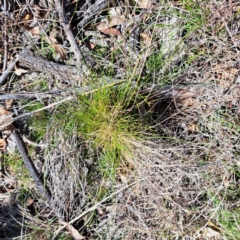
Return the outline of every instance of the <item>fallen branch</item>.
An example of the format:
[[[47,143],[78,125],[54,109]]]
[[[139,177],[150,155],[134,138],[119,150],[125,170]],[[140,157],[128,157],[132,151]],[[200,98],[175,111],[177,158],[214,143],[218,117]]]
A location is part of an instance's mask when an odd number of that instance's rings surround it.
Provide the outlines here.
[[[48,202],[50,203],[51,201],[51,193],[48,188],[44,182],[43,176],[39,174],[30,157],[29,157],[27,149],[23,140],[20,134],[17,129],[14,129],[13,134],[14,138],[15,136],[17,146],[18,146],[19,151],[23,159],[23,160],[27,167],[39,190],[41,194],[43,194]]]
[[[33,56],[26,52],[24,52],[18,55],[19,63],[20,66],[28,68],[38,70],[36,71],[44,72],[50,75],[55,76],[61,79],[66,80],[72,79],[75,80],[82,80],[84,76],[84,74],[81,70],[81,68],[77,68],[77,67],[59,64],[44,59],[40,57]]]

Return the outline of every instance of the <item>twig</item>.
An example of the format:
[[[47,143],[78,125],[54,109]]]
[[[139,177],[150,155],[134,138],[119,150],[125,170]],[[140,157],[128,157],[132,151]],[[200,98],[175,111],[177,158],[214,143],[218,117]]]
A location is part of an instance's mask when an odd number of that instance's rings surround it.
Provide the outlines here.
[[[24,134],[22,137],[24,141],[25,142],[29,145],[36,147],[42,148],[46,148],[47,146],[47,144],[44,144],[36,143],[27,138]]]
[[[61,94],[61,91],[53,91],[55,92],[38,93],[1,93],[0,91],[0,100],[4,100],[17,99],[27,99],[31,100],[29,99],[41,98],[52,97],[53,95],[57,95]]]
[[[38,188],[41,193],[45,196],[46,199],[50,204],[51,200],[51,193],[44,182],[43,176],[39,174],[30,157],[29,157],[27,149],[23,140],[21,136],[18,131],[19,130],[14,129],[13,134],[16,140],[16,144],[17,144],[19,150],[24,162],[26,165],[28,169]]]
[[[19,59],[18,55],[15,59],[2,74],[0,77],[0,85],[6,84],[5,83],[6,81],[8,76],[12,71],[15,66],[16,62],[17,63]]]
[[[70,43],[72,50],[74,53],[76,57],[78,62],[81,63],[87,67],[87,66],[83,57],[80,51],[80,49],[74,37],[71,27],[67,18],[66,15],[63,1],[61,0],[55,0],[55,5],[58,12],[60,21],[66,34],[67,38]],[[88,74],[88,70],[87,69],[83,69],[87,72]]]
[[[110,3],[114,0],[98,0],[84,12],[85,17],[79,22],[77,26],[78,28],[82,28],[86,26],[92,20],[96,14],[102,11],[112,4]]]
[[[5,15],[4,18],[5,19],[4,24],[4,57],[3,68],[3,72],[5,71],[7,67],[8,51],[8,43],[7,28],[7,17],[6,17],[8,5],[6,0],[4,0],[4,10],[3,10],[5,14],[3,15]]]
[[[95,210],[100,205],[110,199],[114,196],[128,188],[148,178],[146,177],[144,178],[134,182],[133,183],[122,188],[106,197],[102,200],[91,207],[85,211],[77,217],[71,220],[68,224],[63,226],[56,231],[55,230],[54,237],[51,239],[53,240],[57,239],[56,238],[64,228],[66,228],[67,225],[71,225],[83,217],[87,214]]]
[[[15,121],[24,117],[26,117],[38,112],[51,108],[53,108],[55,106],[65,102],[68,101],[72,100],[75,97],[71,96],[69,97],[68,97],[62,100],[48,105],[48,106],[35,110],[31,112],[22,114],[14,118],[13,117],[13,121]]]
[[[172,86],[174,85],[159,86],[158,84],[154,84],[150,87],[146,87],[140,92],[143,94],[149,94],[150,98],[153,98],[160,101],[161,100],[162,100],[183,99],[192,97],[196,97],[208,95],[215,90],[221,90],[221,88],[215,85],[210,83],[205,83],[207,84],[202,84],[182,85],[178,85]]]
[[[228,26],[227,25],[226,21],[225,20],[223,16],[221,20],[223,21],[223,22],[226,30],[228,34],[231,39],[232,42],[234,46],[237,46],[238,45],[233,36]]]

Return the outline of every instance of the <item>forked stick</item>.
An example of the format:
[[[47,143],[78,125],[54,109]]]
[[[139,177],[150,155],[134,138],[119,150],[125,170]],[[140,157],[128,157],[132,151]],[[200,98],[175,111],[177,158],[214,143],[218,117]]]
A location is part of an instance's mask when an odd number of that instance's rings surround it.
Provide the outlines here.
[[[64,5],[64,1],[60,0],[55,0],[55,5],[58,12],[60,21],[66,34],[67,38],[70,43],[72,50],[74,53],[77,59],[78,63],[80,63],[83,65],[87,66],[83,57],[80,51],[80,49],[75,39],[72,31],[71,26],[67,18],[65,11]],[[87,69],[83,69],[86,70],[87,72]]]

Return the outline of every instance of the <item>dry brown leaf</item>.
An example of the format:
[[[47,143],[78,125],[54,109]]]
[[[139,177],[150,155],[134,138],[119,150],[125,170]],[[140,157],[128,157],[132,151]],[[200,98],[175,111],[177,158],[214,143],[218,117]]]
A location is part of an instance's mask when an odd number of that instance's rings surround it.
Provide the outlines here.
[[[109,27],[120,25],[125,23],[125,21],[124,17],[118,16],[113,16],[109,18]]]
[[[224,178],[223,183],[224,186],[227,187],[228,187],[230,183],[228,179],[226,178]]]
[[[122,35],[120,31],[114,28],[107,28],[109,29],[101,30],[102,33],[111,35],[116,36],[121,36]]]
[[[109,26],[109,24],[108,23],[104,21],[105,22],[100,22],[97,26],[96,24],[96,29],[100,31],[108,28]]]
[[[57,53],[59,53],[61,60],[66,60],[66,52],[62,46],[58,44],[52,44],[53,47]]]
[[[85,239],[85,237],[81,235],[80,234],[72,225],[67,225],[67,227],[70,233],[75,240],[80,240]]]
[[[27,199],[26,206],[28,207],[32,206],[34,202],[34,199],[30,197]]]
[[[95,45],[90,41],[86,41],[85,43],[88,48],[88,49],[92,50],[97,46]]]
[[[135,0],[140,8],[149,8],[151,5],[149,0]]]
[[[6,115],[10,114],[10,112],[6,110],[3,106],[0,106],[0,116]]]
[[[151,38],[148,34],[144,33],[140,33],[140,36],[144,41],[149,43],[150,45],[151,43]]]
[[[220,232],[222,232],[222,229],[217,226],[211,221],[209,221],[208,224],[208,226],[212,228],[214,230]]]
[[[229,72],[234,75],[238,74],[238,69],[236,68],[231,68],[230,67]]]
[[[125,21],[124,17],[118,16],[111,16],[113,17],[109,17],[108,20],[109,21],[105,21],[101,22],[100,23],[96,25],[97,30],[101,31],[112,27],[115,26],[120,25],[124,23],[125,23]]]
[[[24,69],[16,69],[14,73],[19,76],[20,76],[24,73],[27,73],[28,71]]]
[[[74,226],[68,224],[68,223],[60,221],[61,224],[65,225],[72,236],[75,240],[81,240],[86,238],[80,234],[77,229],[73,227]]]
[[[0,106],[0,130],[9,130],[7,129],[12,130],[14,128],[13,121],[13,117],[11,116],[11,112],[7,111],[3,106]]]
[[[65,226],[69,231],[72,236],[75,240],[80,240],[85,239],[85,237],[79,234],[79,232],[71,225],[70,225],[66,222],[60,220],[59,223]]]
[[[9,99],[11,100],[5,100],[6,108],[7,109],[8,109],[12,106],[13,100],[14,99]]]
[[[188,131],[197,132],[199,132],[199,128],[197,124],[193,123],[191,123],[187,125],[187,127]]]
[[[61,60],[66,60],[66,52],[64,48],[59,44],[58,43],[57,39],[55,37],[56,33],[53,31],[51,32],[49,38],[47,35],[46,40],[54,49],[60,56]]]
[[[4,139],[0,139],[0,150],[5,150],[7,145],[5,140]]]
[[[25,23],[24,28],[28,31],[33,35],[39,35],[40,34],[40,30],[39,26],[36,26],[32,27],[27,24],[26,25]]]
[[[127,184],[128,183],[127,178],[124,174],[120,174],[120,178],[122,182],[122,183]]]
[[[32,19],[34,17],[30,14],[26,13],[24,17],[23,16],[23,21],[28,21]]]

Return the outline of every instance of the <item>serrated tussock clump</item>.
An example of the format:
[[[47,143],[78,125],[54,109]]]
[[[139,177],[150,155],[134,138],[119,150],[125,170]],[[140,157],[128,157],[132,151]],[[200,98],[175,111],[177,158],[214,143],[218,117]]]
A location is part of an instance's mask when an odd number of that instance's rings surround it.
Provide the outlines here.
[[[85,141],[90,146],[99,151],[103,154],[103,159],[108,159],[112,162],[111,165],[115,167],[119,165],[120,161],[128,159],[129,161],[131,158],[131,153],[135,143],[139,141],[142,137],[147,128],[146,124],[145,124],[135,108],[133,96],[134,96],[134,89],[130,90],[127,85],[116,88],[101,88],[96,91],[90,96],[78,96],[76,101],[69,104],[67,108],[67,113],[65,113],[65,121],[60,124],[64,124],[68,122],[65,126],[68,126],[65,130],[73,129],[77,129],[79,137]],[[74,128],[68,128],[70,126],[74,126]],[[64,106],[62,109],[66,109]]]

